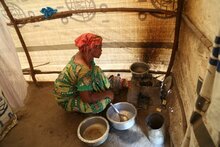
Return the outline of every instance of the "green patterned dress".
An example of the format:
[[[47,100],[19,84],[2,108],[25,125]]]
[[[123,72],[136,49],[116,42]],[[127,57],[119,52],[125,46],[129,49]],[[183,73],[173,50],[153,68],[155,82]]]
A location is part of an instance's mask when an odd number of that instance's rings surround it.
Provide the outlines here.
[[[66,66],[55,81],[54,86],[54,94],[59,105],[62,107],[67,111],[76,111],[84,113],[98,113],[104,110],[107,105],[111,102],[111,99],[107,97],[95,103],[86,103],[82,101],[80,97],[79,92],[86,91],[99,92],[107,90],[110,86],[110,83],[108,79],[99,67],[95,65],[94,60],[92,63],[92,69],[90,69],[86,66],[80,64],[74,63],[74,57],[73,57]]]

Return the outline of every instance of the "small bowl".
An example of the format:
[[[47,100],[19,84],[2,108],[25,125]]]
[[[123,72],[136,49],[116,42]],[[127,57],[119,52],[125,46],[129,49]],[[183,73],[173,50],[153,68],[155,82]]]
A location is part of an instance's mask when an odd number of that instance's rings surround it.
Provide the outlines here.
[[[97,146],[105,142],[108,137],[109,131],[109,124],[107,120],[103,117],[99,116],[93,116],[85,119],[79,124],[77,131],[77,135],[80,140],[85,143],[89,146]]]
[[[119,111],[121,113],[127,116],[128,118],[128,120],[123,122],[120,122],[120,119],[118,115],[115,111],[112,106],[108,108],[107,113],[106,111],[106,116],[107,118],[115,129],[120,130],[126,130],[132,127],[135,123],[135,118],[137,114],[137,110],[136,109],[131,103],[125,102],[118,102],[120,103],[115,103],[114,105]]]

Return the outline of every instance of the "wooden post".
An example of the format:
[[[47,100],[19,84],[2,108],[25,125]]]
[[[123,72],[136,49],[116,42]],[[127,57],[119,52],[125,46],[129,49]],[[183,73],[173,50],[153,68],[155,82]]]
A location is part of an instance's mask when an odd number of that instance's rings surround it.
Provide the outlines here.
[[[25,43],[22,36],[20,31],[15,20],[12,15],[4,0],[0,0],[2,5],[4,8],[14,27],[18,36],[22,46],[25,52],[30,68],[30,72],[34,83],[35,83],[36,86],[37,84],[37,80],[36,80],[34,71],[32,61],[31,59]]]

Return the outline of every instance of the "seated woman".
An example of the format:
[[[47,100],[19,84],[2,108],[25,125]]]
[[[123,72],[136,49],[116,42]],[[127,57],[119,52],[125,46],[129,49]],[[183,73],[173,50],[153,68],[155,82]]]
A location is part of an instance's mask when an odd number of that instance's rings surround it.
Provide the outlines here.
[[[102,53],[102,38],[97,35],[89,33],[85,33],[78,37],[75,41],[75,45],[78,47],[79,51],[74,55],[55,81],[54,88],[54,94],[59,105],[67,111],[75,111],[83,113],[98,113],[104,110],[108,104],[112,101],[114,96],[113,91],[109,90],[110,86],[110,83],[108,79],[104,74],[100,68],[100,67],[96,66],[94,62],[94,58],[99,58]]]

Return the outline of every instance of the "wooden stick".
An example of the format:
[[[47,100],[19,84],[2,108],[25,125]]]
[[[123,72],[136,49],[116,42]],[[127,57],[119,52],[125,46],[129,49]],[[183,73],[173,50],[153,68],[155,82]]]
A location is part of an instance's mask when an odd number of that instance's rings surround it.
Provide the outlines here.
[[[35,73],[38,74],[58,74],[62,72],[60,71],[47,71],[35,70]],[[103,70],[103,72],[131,72],[128,70]],[[28,70],[23,70],[23,74],[25,75],[30,73],[30,71]]]
[[[167,72],[165,77],[169,76],[171,72],[171,70],[173,66],[175,60],[175,56],[178,48],[179,39],[179,35],[181,23],[181,17],[183,9],[184,0],[178,0],[178,5],[176,19],[175,27],[175,31],[174,42],[172,51],[169,64],[168,67]]]
[[[35,70],[35,74],[55,74],[53,73],[58,74],[62,71],[47,71]],[[117,70],[113,69],[106,69],[108,70],[103,70],[103,72],[132,72],[130,70],[124,69],[115,69]],[[156,71],[150,70],[149,73],[156,74],[166,74],[166,72],[164,71]],[[23,70],[23,74],[25,74],[25,75],[30,73],[30,71],[26,69],[27,70]]]
[[[117,8],[106,8],[94,9],[76,10],[72,10],[68,11],[58,12],[54,14],[50,17],[47,20],[43,15],[37,16],[33,16],[25,18],[19,19],[15,19],[15,22],[18,24],[22,24],[38,22],[42,21],[55,19],[60,18],[69,17],[67,16],[72,16],[72,14],[85,13],[105,12],[131,12],[148,13],[152,13],[165,14],[169,14],[176,15],[176,12],[172,11],[157,9],[138,8],[126,8],[121,7]],[[8,23],[8,25],[12,25],[12,23]]]

